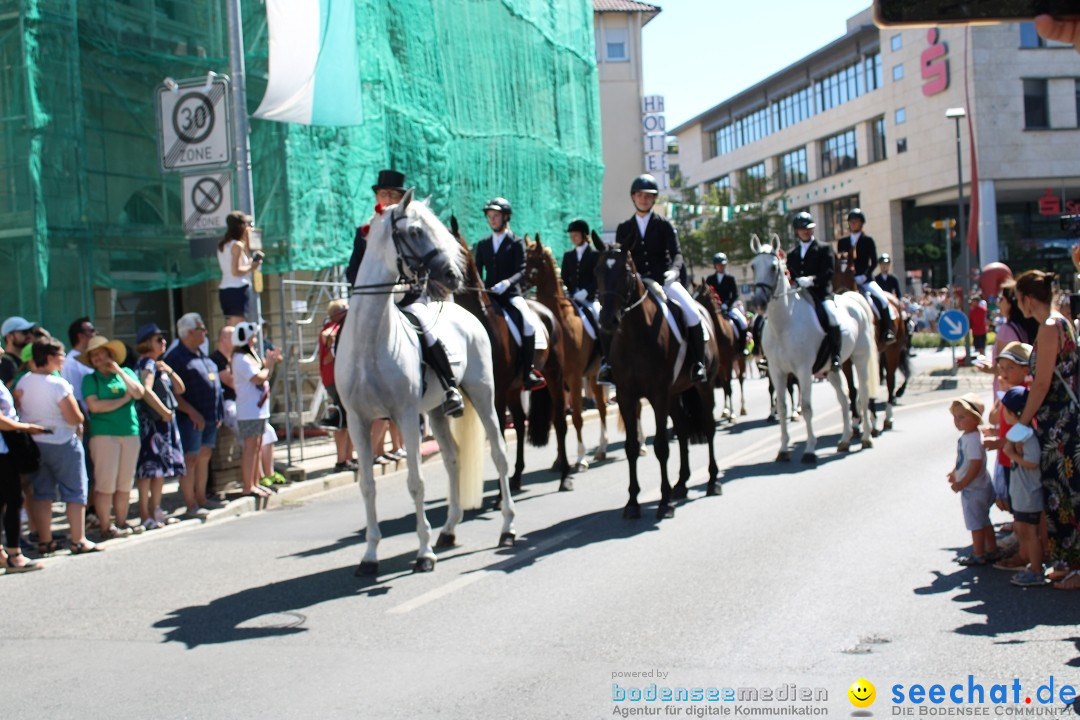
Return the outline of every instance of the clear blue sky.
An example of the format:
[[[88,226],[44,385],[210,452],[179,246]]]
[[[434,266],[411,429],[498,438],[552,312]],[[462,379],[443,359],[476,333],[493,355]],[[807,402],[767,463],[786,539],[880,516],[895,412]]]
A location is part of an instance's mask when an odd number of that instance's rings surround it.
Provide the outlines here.
[[[644,94],[665,96],[665,122],[669,130],[845,34],[847,19],[870,6],[872,0],[645,0],[661,6],[662,12],[643,29],[643,54]]]

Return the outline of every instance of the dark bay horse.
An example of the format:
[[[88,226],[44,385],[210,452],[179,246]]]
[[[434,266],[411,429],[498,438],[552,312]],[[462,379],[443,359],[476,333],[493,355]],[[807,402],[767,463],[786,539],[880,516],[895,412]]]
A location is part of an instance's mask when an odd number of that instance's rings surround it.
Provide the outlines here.
[[[637,467],[640,447],[638,417],[641,399],[647,399],[653,408],[656,429],[654,448],[661,471],[661,497],[657,512],[658,519],[674,517],[672,500],[686,498],[690,471],[688,453],[690,443],[707,443],[709,450],[709,477],[706,494],[713,495],[721,493],[714,449],[715,422],[713,415],[715,400],[713,388],[718,370],[718,350],[715,331],[712,327],[705,349],[706,382],[692,383],[684,356],[685,350],[676,340],[660,306],[650,295],[629,254],[618,245],[602,248],[597,268],[598,291],[602,301],[601,326],[613,334],[609,357],[621,416],[626,428],[626,455],[629,466],[629,500],[622,513],[625,518],[640,518],[639,485]],[[669,416],[679,440],[681,464],[678,483],[671,488],[667,470]],[[715,313],[702,307],[703,322]]]
[[[724,398],[720,419],[734,422],[735,417],[734,410],[732,376],[739,381],[741,400],[740,415],[746,416],[744,381],[746,370],[746,358],[739,349],[737,330],[732,320],[721,311],[715,292],[709,285],[701,284],[695,292],[694,298],[704,306],[716,308],[714,315],[719,356],[718,361],[719,367],[715,386],[723,390]]]
[[[893,407],[898,397],[902,396],[911,373],[909,351],[909,337],[903,311],[903,305],[897,297],[889,292],[885,294],[896,313],[896,318],[875,319],[875,335],[880,353],[880,365],[888,391],[888,398],[886,406],[886,415],[883,425],[885,431],[893,428]],[[856,291],[853,264],[847,253],[838,253],[833,278],[834,289],[838,292]],[[877,327],[881,322],[890,322],[896,338],[895,342],[882,346]],[[845,368],[851,396],[854,403],[854,388],[850,368]],[[896,374],[898,370],[904,374],[904,380],[900,387],[896,388]],[[876,408],[872,398],[869,412],[874,415]]]
[[[556,469],[560,474],[560,490],[573,490],[569,476],[571,468],[566,455],[565,438],[567,428],[564,368],[565,362],[561,327],[552,313],[537,301],[527,301],[548,333],[548,349],[537,351],[535,365],[543,374],[547,382],[547,388],[530,393],[528,423],[522,400],[523,384],[521,368],[518,358],[519,350],[513,339],[504,315],[487,293],[472,254],[459,231],[456,219],[452,216],[450,230],[466,252],[463,287],[455,296],[455,301],[480,319],[490,335],[493,356],[496,411],[505,431],[507,409],[510,413],[517,437],[515,469],[509,483],[511,491],[520,491],[524,466],[524,443],[527,437],[529,444],[535,447],[547,446],[553,424],[557,443]]]
[[[590,336],[578,311],[572,301],[565,295],[554,258],[550,249],[542,244],[538,233],[535,242],[527,246],[524,286],[536,288],[536,299],[551,311],[561,326],[565,357],[564,376],[573,422],[578,440],[578,457],[575,466],[578,471],[587,470],[589,465],[582,434],[582,392],[585,382],[600,414],[600,442],[593,459],[598,462],[607,458],[607,399],[605,389],[595,382],[600,360],[599,343]]]

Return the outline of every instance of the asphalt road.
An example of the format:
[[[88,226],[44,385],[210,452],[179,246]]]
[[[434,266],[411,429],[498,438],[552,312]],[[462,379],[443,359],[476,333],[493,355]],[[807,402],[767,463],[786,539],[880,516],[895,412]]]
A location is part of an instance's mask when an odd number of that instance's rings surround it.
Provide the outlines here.
[[[952,559],[969,544],[958,501],[943,478],[953,462],[955,436],[946,405],[959,391],[924,377],[897,409],[897,428],[877,439],[874,449],[835,454],[840,419],[830,387],[815,386],[820,465],[786,464],[775,464],[778,429],[765,423],[764,380],[748,381],[750,417],[717,434],[724,483],[722,497],[704,497],[705,448],[693,448],[691,495],[670,520],[656,521],[657,476],[653,454],[640,460],[647,504],[639,521],[621,519],[628,473],[619,441],[613,458],[575,477],[576,491],[558,494],[551,448],[527,450],[526,490],[517,499],[518,544],[498,550],[499,516],[493,511],[470,513],[457,531],[459,546],[442,554],[433,574],[411,573],[417,545],[411,503],[400,475],[379,480],[381,576],[373,582],[353,576],[362,553],[363,511],[359,492],[352,486],[300,504],[178,532],[114,543],[107,553],[55,562],[43,572],[0,579],[0,596],[8,609],[0,644],[8,664],[0,713],[6,718],[606,718],[632,708],[665,716],[743,715],[749,709],[782,718],[800,712],[850,717],[847,687],[861,677],[877,685],[875,717],[899,714],[890,697],[893,685],[969,683],[1021,683],[1020,708],[1047,710],[1033,695],[1040,684],[1080,685],[1080,595],[1046,589],[1018,590],[1001,570],[960,568]],[[662,688],[718,688],[719,702],[617,702],[619,691]],[[437,529],[445,515],[445,476],[436,462],[425,466],[430,523]],[[777,701],[778,689],[797,698],[804,690],[828,699],[794,703]],[[724,702],[723,688],[744,689],[744,701]],[[596,443],[597,425],[588,425],[587,444]],[[745,701],[750,688],[758,689],[758,701]],[[945,357],[920,357],[923,367]]]

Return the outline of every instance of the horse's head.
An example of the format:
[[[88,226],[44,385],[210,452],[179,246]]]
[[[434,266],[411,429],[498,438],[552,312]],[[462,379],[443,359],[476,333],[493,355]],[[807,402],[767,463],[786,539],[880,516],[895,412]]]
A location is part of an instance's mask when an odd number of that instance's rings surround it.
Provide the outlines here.
[[[561,289],[553,256],[549,247],[542,245],[539,233],[537,234],[534,242],[529,243],[526,235],[526,267],[523,279],[525,287],[535,287],[541,293],[557,292]]]
[[[752,298],[755,306],[762,309],[766,308],[781,282],[786,283],[785,271],[782,252],[778,247],[779,237],[774,234],[769,238],[773,243],[761,243],[757,235],[753,234],[751,238],[751,248],[755,255],[750,264],[754,274],[754,289]]]
[[[597,289],[602,305],[599,321],[602,329],[614,332],[626,311],[643,297],[644,290],[630,254],[618,244],[614,244],[602,250],[596,267]]]
[[[833,281],[834,287],[838,289],[854,289],[855,285],[854,276],[855,272],[854,267],[854,258],[853,253],[845,251],[846,252],[837,252],[834,270]]]
[[[461,285],[465,260],[461,246],[423,201],[414,201],[411,187],[399,204],[381,210],[371,225],[369,244],[381,251],[381,256],[396,265],[399,275],[409,281],[426,286],[428,294],[435,299],[444,299]]]

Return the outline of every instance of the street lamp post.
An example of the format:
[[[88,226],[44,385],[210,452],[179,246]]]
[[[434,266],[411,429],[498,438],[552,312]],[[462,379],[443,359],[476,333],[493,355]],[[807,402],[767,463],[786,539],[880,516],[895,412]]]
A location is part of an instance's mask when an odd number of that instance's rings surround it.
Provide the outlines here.
[[[971,274],[969,249],[967,244],[963,203],[962,158],[960,120],[966,116],[966,110],[962,107],[948,108],[944,116],[955,120],[957,160],[957,226],[958,238],[961,242],[962,280],[960,284],[961,294],[961,308],[966,316],[970,317],[968,297],[968,286]],[[971,347],[970,333],[965,336],[965,356],[967,363],[971,365]],[[951,241],[950,239],[948,256],[951,260]]]

